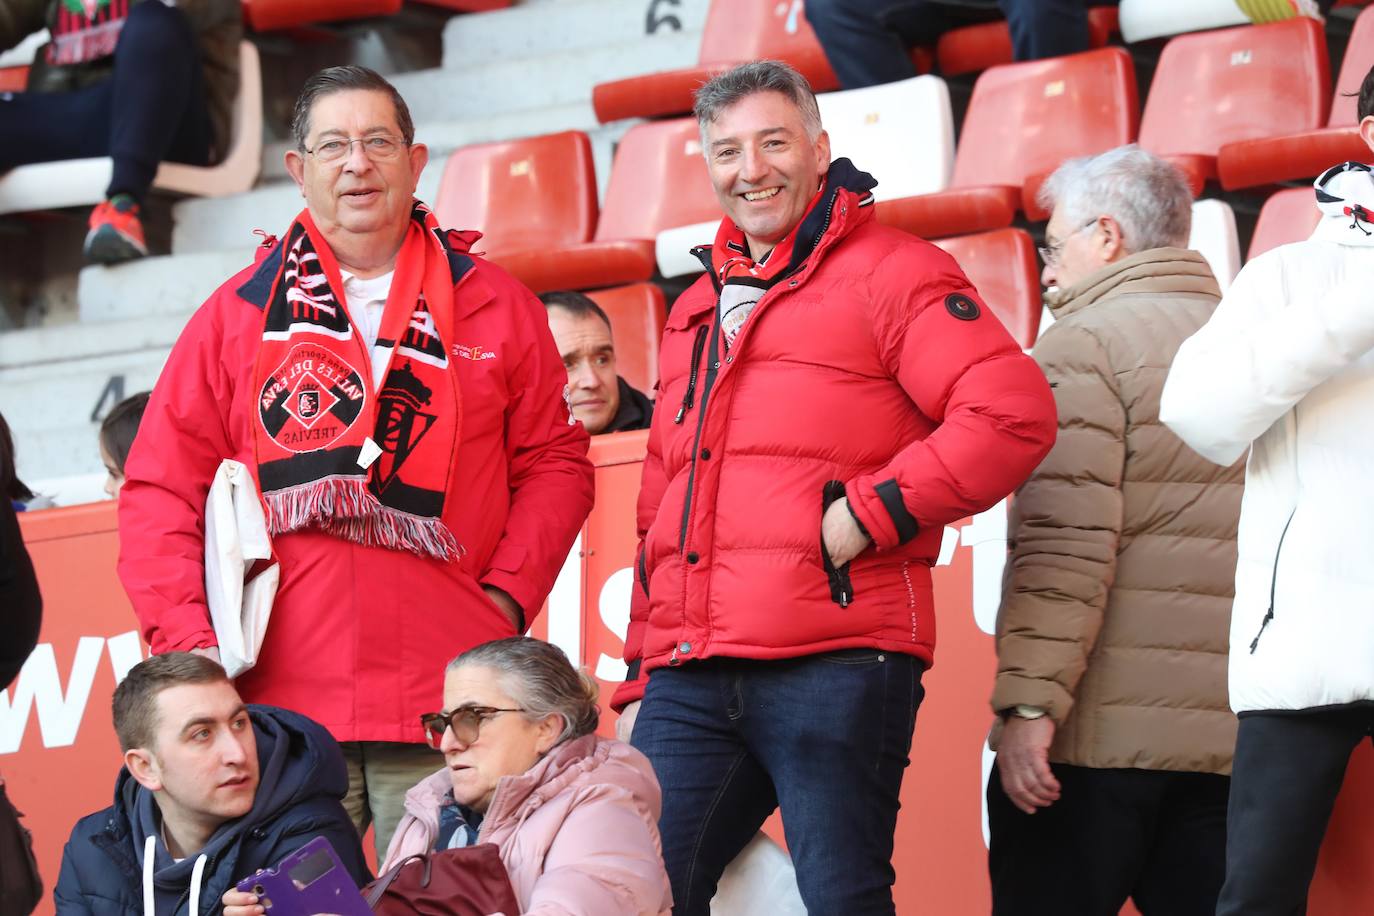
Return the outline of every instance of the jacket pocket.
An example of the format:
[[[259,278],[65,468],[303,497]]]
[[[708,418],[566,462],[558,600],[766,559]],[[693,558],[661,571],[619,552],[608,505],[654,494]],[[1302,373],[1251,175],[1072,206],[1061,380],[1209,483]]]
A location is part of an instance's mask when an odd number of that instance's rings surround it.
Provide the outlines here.
[[[837,567],[832,561],[825,543],[824,532],[822,523],[819,540],[822,563],[828,579],[831,599],[842,608],[847,608],[854,596],[850,576],[850,562]],[[828,508],[837,500],[846,496],[843,482],[834,479],[824,484],[821,514],[822,522]]]
[[[1290,515],[1283,529],[1276,549],[1271,576],[1271,588],[1268,607],[1257,633],[1249,647],[1250,654],[1254,654],[1265,631],[1274,618],[1274,611],[1279,564],[1283,545],[1296,512],[1296,505]]]

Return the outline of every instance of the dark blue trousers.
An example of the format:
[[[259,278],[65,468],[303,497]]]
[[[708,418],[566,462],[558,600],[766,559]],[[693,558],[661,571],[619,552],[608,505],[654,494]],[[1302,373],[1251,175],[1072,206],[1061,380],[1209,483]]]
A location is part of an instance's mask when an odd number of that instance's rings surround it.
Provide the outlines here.
[[[795,866],[802,899],[813,916],[892,915],[893,841],[903,772],[908,762],[916,711],[922,699],[922,663],[911,656],[859,648],[781,661],[710,659],[652,672],[634,730],[632,743],[649,757],[664,791],[660,833],[677,916],[707,915],[721,874],[774,810],[780,807],[786,841]]]
[[[998,8],[1009,24],[1016,60],[1031,60],[1088,50],[1087,8],[1093,0],[1000,0],[983,3],[952,3],[939,0],[807,0],[804,11],[844,89],[851,89],[896,81],[917,75],[909,56],[911,46],[933,44],[945,30],[996,17]]]
[[[76,91],[51,93],[17,93],[0,95],[0,152],[0,171],[24,164],[78,158],[112,156],[115,163],[108,195],[125,192],[141,200],[151,185],[159,163],[165,160],[200,165],[208,163],[212,140],[199,57],[190,25],[181,11],[152,0],[134,5],[120,34],[109,79]]]

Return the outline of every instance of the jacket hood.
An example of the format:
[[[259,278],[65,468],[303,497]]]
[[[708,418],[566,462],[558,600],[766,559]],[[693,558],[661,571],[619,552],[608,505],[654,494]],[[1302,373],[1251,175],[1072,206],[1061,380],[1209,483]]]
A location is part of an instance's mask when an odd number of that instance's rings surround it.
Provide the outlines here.
[[[124,768],[117,778],[115,797],[115,817],[125,819],[129,830],[128,840],[140,869],[146,869],[147,838],[154,837],[154,882],[161,895],[188,889],[197,859],[204,855],[210,863],[231,863],[237,856],[235,847],[247,832],[278,817],[286,810],[310,798],[322,795],[342,797],[348,788],[347,769],[333,739],[321,725],[296,713],[275,707],[252,705],[248,707],[256,738],[259,767],[259,784],[252,809],[243,817],[222,824],[200,852],[174,863],[161,838],[161,817],[153,793],[138,784]],[[333,745],[334,753],[325,753]]]
[[[630,794],[656,821],[660,815],[661,791],[648,759],[636,749],[618,740],[603,738],[593,734],[584,736],[557,746],[537,764],[521,775],[503,778],[499,783],[479,833],[485,837],[492,828],[511,818],[518,818],[522,810],[535,808],[572,786],[582,784],[610,784]]]
[[[1311,238],[1359,247],[1374,245],[1374,176],[1369,165],[1356,162],[1345,162],[1330,168],[1314,181],[1316,203],[1323,216]]]
[[[1106,265],[1072,286],[1046,294],[1045,301],[1057,321],[1107,297],[1132,293],[1173,294],[1180,293],[1198,293],[1220,298],[1221,292],[1210,266],[1197,251],[1166,247],[1146,250]]]

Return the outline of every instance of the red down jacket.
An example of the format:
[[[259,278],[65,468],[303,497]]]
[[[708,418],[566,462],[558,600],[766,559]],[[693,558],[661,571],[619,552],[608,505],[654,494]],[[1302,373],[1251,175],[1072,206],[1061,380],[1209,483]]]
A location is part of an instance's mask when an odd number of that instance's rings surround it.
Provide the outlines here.
[[[571,424],[564,396],[566,374],[538,300],[502,270],[464,252],[476,234],[453,234],[449,259],[454,278],[454,339],[448,343],[464,406],[461,439],[442,518],[468,551],[462,559],[448,564],[403,551],[364,546],[309,529],[278,536],[272,541],[283,575],[258,664],[237,680],[245,700],[290,708],[323,723],[338,740],[424,741],[417,717],[440,703],[443,667],[454,655],[484,641],[514,635],[509,621],[481,589],[487,583],[510,594],[530,617],[538,612],[593,501],[593,469],[586,457],[589,439],[580,424]],[[209,484],[222,459],[229,456],[253,467],[253,374],[266,299],[282,255],[280,244],[219,288],[189,321],[159,378],[127,464],[127,481],[120,495],[120,575],[154,653],[216,644],[205,601],[203,518]]]
[[[825,191],[800,228],[793,268],[763,296],[726,355],[719,344],[717,293],[710,270],[675,302],[661,343],[659,403],[651,427],[637,511],[640,542],[626,651],[630,674],[612,701],[618,707],[641,697],[646,676],[656,667],[715,656],[775,659],[861,646],[904,652],[932,662],[935,637],[931,574],[946,524],[990,507],[1020,484],[1047,454],[1055,438],[1056,412],[1046,378],[986,307],[951,257],[926,241],[876,223],[860,201],[873,180],[840,159],[832,166]],[[824,491],[828,481],[842,481],[855,514],[875,542],[840,572],[848,575],[853,599],[843,608],[834,598],[819,546]],[[686,398],[697,349],[696,389]]]

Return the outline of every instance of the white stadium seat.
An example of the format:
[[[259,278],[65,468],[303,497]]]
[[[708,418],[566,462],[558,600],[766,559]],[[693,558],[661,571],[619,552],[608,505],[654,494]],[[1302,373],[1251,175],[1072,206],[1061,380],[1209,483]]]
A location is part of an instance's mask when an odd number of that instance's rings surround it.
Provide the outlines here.
[[[1191,233],[1188,247],[1201,253],[1211,267],[1223,294],[1240,270],[1241,258],[1234,211],[1228,204],[1219,200],[1207,199],[1194,202]]]

